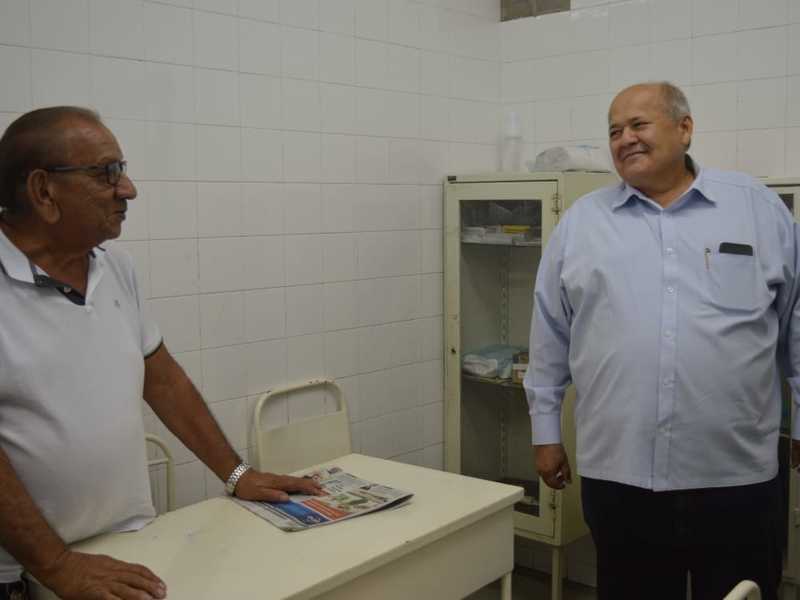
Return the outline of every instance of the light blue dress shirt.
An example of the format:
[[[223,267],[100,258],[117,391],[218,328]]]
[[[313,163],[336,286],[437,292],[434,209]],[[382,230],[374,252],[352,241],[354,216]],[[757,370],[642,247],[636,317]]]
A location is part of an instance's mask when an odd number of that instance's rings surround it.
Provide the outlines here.
[[[577,468],[580,475],[657,490],[685,489],[752,484],[768,480],[778,474],[777,449],[781,413],[779,364],[787,372],[796,404],[800,387],[800,311],[798,307],[798,231],[791,215],[776,194],[745,174],[702,169],[694,163],[696,177],[690,189],[665,210],[635,188],[623,183],[590,193],[565,212],[544,251],[536,279],[530,348],[532,362],[525,379],[535,444],[559,443],[561,404],[566,387],[572,382],[576,389]],[[740,252],[752,246],[752,255],[719,252],[721,243],[733,243]],[[793,437],[800,438],[800,419],[794,419]]]

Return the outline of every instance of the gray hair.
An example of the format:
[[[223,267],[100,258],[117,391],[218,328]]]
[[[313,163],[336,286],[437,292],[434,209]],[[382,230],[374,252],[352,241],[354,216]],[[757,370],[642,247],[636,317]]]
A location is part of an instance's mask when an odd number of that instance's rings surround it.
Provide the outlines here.
[[[686,117],[691,117],[691,112],[688,100],[682,90],[671,82],[665,81],[662,81],[653,83],[660,89],[664,103],[664,108],[665,112],[675,123],[679,123]],[[691,138],[686,146],[685,150],[689,150],[691,146]]]
[[[653,82],[653,85],[659,86],[665,105],[666,112],[676,123],[684,118],[691,115],[689,103],[683,91],[675,85],[667,81]]]
[[[32,170],[51,166],[62,159],[66,151],[65,132],[64,125],[75,120],[101,124],[102,122],[97,112],[86,108],[70,106],[58,106],[34,110],[22,115],[9,125],[0,139],[0,209],[12,213],[24,212],[28,207],[24,197],[25,179]]]

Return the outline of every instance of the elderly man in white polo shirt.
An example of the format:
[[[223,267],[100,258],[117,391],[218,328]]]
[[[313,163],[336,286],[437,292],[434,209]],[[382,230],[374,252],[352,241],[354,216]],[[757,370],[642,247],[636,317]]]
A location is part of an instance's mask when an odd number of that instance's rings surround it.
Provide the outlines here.
[[[120,235],[128,202],[136,197],[119,144],[95,113],[81,108],[58,107],[33,111],[12,122],[0,140],[0,350],[0,598],[26,598],[21,572],[27,570],[64,599],[87,600],[103,598],[138,599],[167,597],[164,583],[145,567],[68,550],[68,543],[102,532],[137,529],[153,518],[140,403],[143,398],[167,427],[225,483],[229,492],[245,499],[282,500],[288,491],[320,492],[310,480],[257,472],[244,463],[230,446],[196,389],[168,352],[155,323],[146,317],[130,259],[119,251],[99,245]]]

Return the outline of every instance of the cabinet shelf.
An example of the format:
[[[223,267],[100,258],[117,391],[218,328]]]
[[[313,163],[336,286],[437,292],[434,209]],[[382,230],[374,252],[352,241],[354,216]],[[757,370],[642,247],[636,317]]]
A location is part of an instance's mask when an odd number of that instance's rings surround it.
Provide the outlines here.
[[[508,379],[491,378],[468,374],[462,372],[462,376],[465,380],[508,388],[519,389],[523,389],[523,385],[520,383],[515,383]]]
[[[540,492],[540,484],[538,478],[533,480],[512,478],[499,478],[497,482],[524,488],[524,495],[523,499],[515,504],[514,511],[536,516],[540,515],[540,502],[539,498]]]
[[[489,241],[467,240],[461,239],[462,244],[478,245],[501,246],[535,247],[541,247],[541,240],[521,241],[509,240],[508,242],[502,241]]]

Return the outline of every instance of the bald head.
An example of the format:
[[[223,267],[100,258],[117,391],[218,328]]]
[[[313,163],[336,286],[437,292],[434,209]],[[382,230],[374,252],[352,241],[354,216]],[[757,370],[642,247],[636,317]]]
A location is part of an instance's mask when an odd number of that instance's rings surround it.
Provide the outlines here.
[[[647,82],[633,85],[626,88],[619,92],[612,102],[611,108],[618,99],[644,91],[652,91],[657,92],[661,102],[661,106],[665,114],[675,122],[681,121],[684,117],[691,116],[691,112],[687,98],[680,88],[669,82],[665,81]],[[610,121],[611,109],[610,107],[609,112],[609,123]]]
[[[25,181],[28,174],[34,169],[63,164],[69,157],[73,140],[83,125],[103,125],[97,113],[88,109],[77,107],[62,106],[35,110],[23,115],[10,124],[0,140],[0,208],[11,213],[25,212],[27,205],[25,198]]]

